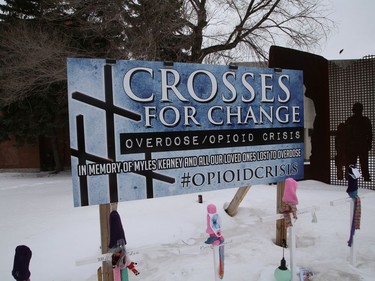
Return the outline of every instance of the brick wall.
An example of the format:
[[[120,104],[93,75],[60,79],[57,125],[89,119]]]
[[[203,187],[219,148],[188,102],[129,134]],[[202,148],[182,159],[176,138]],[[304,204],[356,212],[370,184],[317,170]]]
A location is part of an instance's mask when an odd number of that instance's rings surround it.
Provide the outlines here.
[[[8,169],[12,170],[27,169],[40,170],[40,163],[39,148],[38,144],[30,146],[28,145],[20,147],[15,147],[13,141],[7,141],[5,142],[0,142],[0,169]]]

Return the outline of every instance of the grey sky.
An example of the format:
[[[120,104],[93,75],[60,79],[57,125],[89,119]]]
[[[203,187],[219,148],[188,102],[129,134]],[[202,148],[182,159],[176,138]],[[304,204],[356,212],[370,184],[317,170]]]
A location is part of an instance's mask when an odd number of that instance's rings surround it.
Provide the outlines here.
[[[330,17],[337,23],[337,30],[333,31],[327,42],[321,44],[321,50],[317,50],[315,53],[321,55],[329,60],[338,59],[357,59],[367,55],[375,55],[375,36],[373,35],[375,31],[375,0],[324,0],[333,6],[333,13]],[[342,49],[344,49],[340,55],[339,52]]]

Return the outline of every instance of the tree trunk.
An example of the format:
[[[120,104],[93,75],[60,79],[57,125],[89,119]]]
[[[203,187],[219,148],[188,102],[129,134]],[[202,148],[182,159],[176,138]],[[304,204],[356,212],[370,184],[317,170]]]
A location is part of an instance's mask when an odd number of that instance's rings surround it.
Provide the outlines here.
[[[57,138],[56,133],[55,135],[51,137],[52,147],[53,153],[54,165],[54,169],[55,173],[57,173],[63,170],[63,165],[62,165],[59,151],[59,147],[57,142]]]

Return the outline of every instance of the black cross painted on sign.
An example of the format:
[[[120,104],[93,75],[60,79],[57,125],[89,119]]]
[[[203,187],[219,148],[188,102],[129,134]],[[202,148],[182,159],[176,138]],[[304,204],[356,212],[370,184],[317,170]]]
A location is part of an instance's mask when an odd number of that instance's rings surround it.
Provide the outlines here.
[[[107,60],[104,66],[105,102],[104,102],[79,92],[72,92],[72,98],[74,99],[101,109],[105,110],[106,114],[106,126],[107,148],[107,159],[86,153],[84,131],[84,120],[82,115],[76,116],[78,149],[71,149],[71,155],[77,157],[79,160],[79,165],[84,165],[88,161],[99,163],[109,163],[116,162],[114,120],[115,114],[136,121],[140,121],[142,117],[138,114],[114,105],[113,100],[112,64],[116,64],[116,60]],[[135,171],[133,172],[146,177],[146,182],[147,198],[153,198],[153,179],[155,179],[170,183],[174,183],[176,179],[150,171]],[[118,202],[117,178],[116,174],[109,174],[109,185],[110,203]],[[85,206],[89,205],[88,191],[87,176],[80,176],[80,184],[81,206]],[[151,159],[151,153],[145,153],[145,160]]]

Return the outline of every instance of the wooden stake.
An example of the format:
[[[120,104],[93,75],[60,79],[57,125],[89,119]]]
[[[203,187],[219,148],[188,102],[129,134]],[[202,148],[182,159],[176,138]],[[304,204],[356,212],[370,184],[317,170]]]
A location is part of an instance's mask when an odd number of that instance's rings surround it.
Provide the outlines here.
[[[243,200],[247,193],[251,187],[252,186],[247,186],[243,187],[239,187],[234,197],[228,206],[225,211],[232,217],[236,215],[238,211],[238,208],[240,204]]]
[[[102,281],[103,276],[102,273],[102,269],[100,266],[97,271],[97,273],[98,281]]]
[[[103,204],[99,205],[100,224],[101,240],[101,244],[102,254],[106,254],[109,250],[108,245],[110,237],[109,236],[110,232],[109,223],[109,218],[110,214],[112,211],[117,209],[117,203],[113,203],[111,204]],[[103,281],[112,281],[113,279],[113,275],[112,266],[111,264],[107,262],[103,262],[102,265],[102,269]]]
[[[279,246],[283,246],[283,241],[287,241],[287,234],[285,222],[285,219],[281,219],[276,221],[276,239],[275,244]],[[285,187],[285,181],[283,181],[277,183],[277,193],[276,208],[276,212],[279,213],[279,211],[278,211],[282,205],[283,204],[282,199]]]

